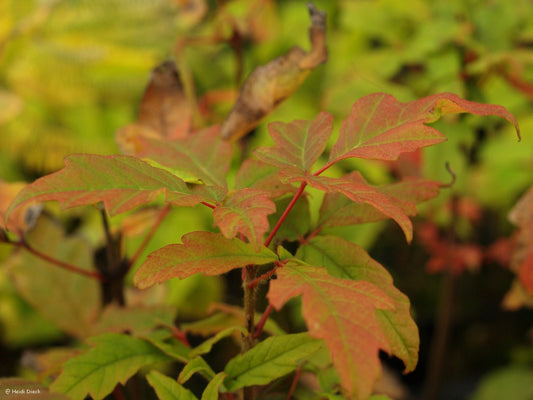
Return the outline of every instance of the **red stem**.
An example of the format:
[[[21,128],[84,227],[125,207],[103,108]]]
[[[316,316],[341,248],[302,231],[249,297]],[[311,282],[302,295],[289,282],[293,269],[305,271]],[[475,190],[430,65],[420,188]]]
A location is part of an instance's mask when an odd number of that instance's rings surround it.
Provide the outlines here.
[[[302,194],[307,184],[305,181],[300,186],[298,190],[293,197],[291,201],[272,230],[267,238],[264,243],[265,246],[268,247],[279,229],[289,213],[298,199]]]
[[[200,203],[212,209],[215,209],[216,206],[205,201],[204,201],[200,202]]]
[[[262,331],[267,320],[274,308],[270,303],[265,310],[259,322],[257,323],[253,337],[256,339],[261,335]]]
[[[101,274],[95,271],[89,271],[63,261],[54,258],[46,254],[41,252],[33,247],[22,238],[19,242],[11,242],[15,245],[22,247],[34,255],[50,263],[72,272],[89,277],[96,279],[102,282],[105,281]]]
[[[335,162],[336,161],[328,163],[327,164],[316,172],[311,175],[315,176],[318,176],[323,172],[331,167]]]
[[[292,383],[287,396],[286,399],[286,400],[290,400],[295,390],[299,380],[301,373],[302,365],[301,365],[296,369],[295,374]]]
[[[131,258],[129,262],[129,267],[133,266],[147,246],[150,241],[159,227],[163,220],[170,210],[170,205],[168,205],[162,209],[158,215],[156,220],[148,233],[141,244],[137,249],[133,256]]]
[[[275,266],[275,267],[262,275],[248,282],[247,281],[247,286],[250,288],[256,287],[259,283],[270,278],[275,274],[278,267],[279,266]]]

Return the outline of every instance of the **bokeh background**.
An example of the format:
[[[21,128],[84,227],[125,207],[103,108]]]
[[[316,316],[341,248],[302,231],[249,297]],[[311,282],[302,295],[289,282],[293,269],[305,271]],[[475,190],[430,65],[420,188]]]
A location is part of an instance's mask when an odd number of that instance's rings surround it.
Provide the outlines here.
[[[416,224],[420,229],[413,245],[408,247],[395,225],[387,223],[364,225],[346,233],[391,270],[397,286],[410,297],[422,340],[420,364],[415,373],[399,378],[415,398],[421,398],[431,368],[432,348],[443,312],[450,312],[446,350],[441,362],[440,399],[533,399],[532,296],[524,288],[516,289],[516,269],[511,268],[513,248],[511,237],[518,229],[508,219],[509,212],[533,182],[533,149],[529,135],[533,124],[533,2],[529,0],[411,0],[315,0],[315,5],[328,13],[328,62],[315,70],[298,91],[260,125],[248,140],[255,146],[269,142],[267,127],[269,121],[313,118],[321,109],[335,114],[337,128],[355,100],[372,92],[388,92],[404,102],[447,90],[472,101],[504,105],[518,118],[524,140],[518,144],[512,126],[495,118],[459,116],[435,124],[450,140],[395,165],[366,161],[352,161],[345,167],[359,169],[371,183],[382,184],[409,173],[447,181],[451,179],[443,164],[448,161],[457,175],[452,188],[424,207]],[[306,1],[262,0],[0,0],[0,182],[28,182],[63,167],[63,157],[72,153],[112,154],[120,152],[114,136],[118,129],[136,120],[138,107],[152,67],[168,59],[176,61],[190,103],[194,105],[196,127],[221,122],[229,111],[244,79],[254,68],[284,53],[294,44],[309,49]],[[64,342],[69,335],[35,307],[15,285],[8,269],[13,248],[0,244],[0,376],[29,374],[20,360],[29,349],[38,349]],[[205,312],[209,301],[236,298],[231,280],[196,278],[184,283],[173,283],[164,300],[190,319]],[[436,256],[423,239],[436,229],[444,238],[451,229],[456,243],[475,246],[483,256],[453,272],[432,269]],[[171,242],[192,227],[210,226],[203,216],[196,217],[176,210],[169,217],[147,251]],[[69,218],[84,220],[82,232],[95,244],[101,239],[92,230],[91,217],[74,213]],[[126,246],[128,252],[142,240],[133,234]],[[393,371],[401,371],[401,364],[383,357]]]

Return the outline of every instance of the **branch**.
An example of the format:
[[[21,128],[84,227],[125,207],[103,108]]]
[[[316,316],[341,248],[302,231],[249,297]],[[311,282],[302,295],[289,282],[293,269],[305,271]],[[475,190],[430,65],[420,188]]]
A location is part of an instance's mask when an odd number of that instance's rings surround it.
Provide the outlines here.
[[[137,249],[136,251],[129,261],[129,267],[133,266],[147,246],[162,222],[165,217],[171,209],[170,205],[168,205],[162,209],[147,235],[145,237],[143,241]]]
[[[302,194],[307,184],[305,181],[300,186],[298,190],[294,195],[292,199],[276,224],[265,241],[264,244],[265,247],[268,247],[273,239],[278,230],[280,229],[281,225],[286,218],[288,214],[292,209],[294,205],[298,199]]]
[[[79,267],[60,260],[54,258],[34,248],[24,239],[20,239],[20,241],[14,242],[8,242],[18,247],[22,247],[34,255],[50,263],[60,267],[64,269],[75,273],[96,279],[101,282],[105,281],[104,280],[103,276],[99,273],[95,271],[88,271]]]

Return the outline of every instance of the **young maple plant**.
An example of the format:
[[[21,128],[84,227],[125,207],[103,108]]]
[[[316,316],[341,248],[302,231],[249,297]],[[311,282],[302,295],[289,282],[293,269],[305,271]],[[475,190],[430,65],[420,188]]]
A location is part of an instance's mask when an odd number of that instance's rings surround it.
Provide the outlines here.
[[[464,113],[501,116],[518,128],[515,118],[503,107],[466,101],[451,93],[441,93],[403,104],[388,94],[373,94],[355,101],[348,118],[343,121],[336,139],[332,139],[333,115],[322,111],[311,121],[274,122],[268,126],[274,145],[255,149],[253,157],[242,162],[236,174],[233,187],[229,187],[226,179],[232,160],[234,144],[221,139],[218,126],[202,129],[180,139],[140,136],[135,138],[136,155],[101,155],[79,154],[66,157],[64,169],[39,179],[21,190],[8,210],[7,225],[15,233],[26,204],[55,200],[64,208],[101,203],[110,217],[158,201],[168,207],[207,207],[212,210],[213,231],[192,231],[183,236],[180,243],[167,245],[150,254],[134,274],[133,284],[142,290],[174,278],[183,279],[196,274],[216,276],[237,268],[242,270],[244,322],[222,327],[204,342],[191,348],[186,337],[188,329],[174,326],[158,327],[147,333],[105,333],[89,338],[90,347],[65,362],[49,388],[74,399],[82,399],[89,394],[95,399],[102,399],[144,367],[161,362],[177,362],[184,365],[177,380],[153,369],[145,376],[160,398],[196,399],[195,395],[183,386],[194,372],[208,380],[201,399],[269,398],[271,384],[294,374],[287,399],[300,388],[312,398],[349,399],[368,399],[381,370],[379,350],[402,359],[407,373],[417,365],[419,339],[408,298],[395,287],[390,274],[361,247],[342,237],[324,233],[330,228],[372,222],[391,218],[400,226],[409,243],[414,233],[410,218],[417,213],[416,204],[436,196],[443,185],[436,181],[413,177],[379,187],[371,186],[357,170],[333,177],[329,168],[347,158],[396,160],[400,154],[445,141],[444,135],[429,125],[445,114]],[[272,311],[282,309],[291,299],[301,297],[301,312],[308,331],[293,333],[267,328]],[[203,359],[217,341],[238,333],[241,338],[242,351],[229,360],[222,371],[216,371]],[[325,192],[316,221],[310,222],[309,206],[305,194],[308,187]],[[267,308],[261,318],[256,318],[257,285],[267,282]],[[319,376],[317,383],[306,388],[298,380],[302,370]]]

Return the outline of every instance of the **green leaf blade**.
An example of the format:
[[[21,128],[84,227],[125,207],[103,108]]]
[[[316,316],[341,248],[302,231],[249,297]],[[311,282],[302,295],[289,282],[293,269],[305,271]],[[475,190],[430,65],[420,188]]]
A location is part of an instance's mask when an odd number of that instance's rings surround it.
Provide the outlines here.
[[[141,368],[152,363],[167,361],[172,359],[150,343],[143,340],[120,334],[109,333],[91,338],[94,347],[82,354],[66,362],[60,375],[51,385],[52,390],[63,393],[74,399],[84,399],[88,393],[96,400],[102,399],[111,392],[118,382],[123,384]]]
[[[149,383],[155,391],[159,400],[198,400],[194,394],[171,378],[157,371],[153,370],[146,377]]]
[[[295,334],[276,336],[268,338],[245,353],[234,358],[227,364],[224,371],[227,375],[225,382],[225,386],[230,390],[235,390],[246,386],[261,385],[266,384],[295,370],[298,366],[300,362],[315,352],[323,346],[323,342],[312,338],[306,333]]]
[[[219,400],[219,388],[222,384],[226,377],[226,373],[222,371],[215,375],[215,376],[209,383],[206,387],[202,395],[201,400]]]

